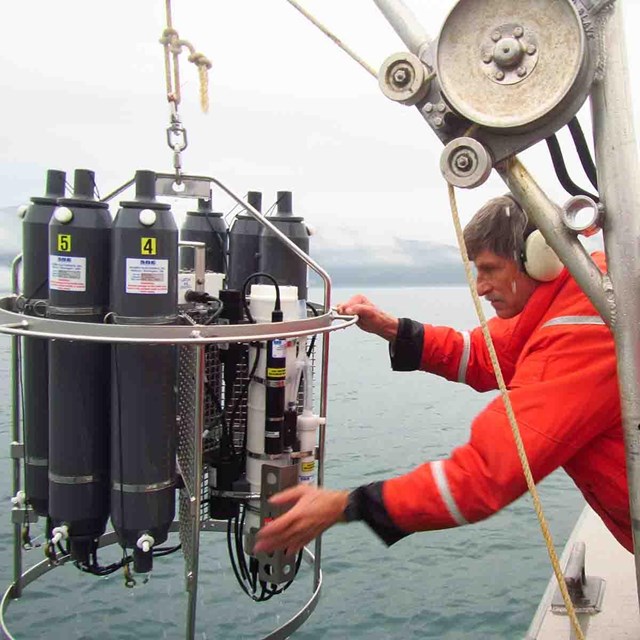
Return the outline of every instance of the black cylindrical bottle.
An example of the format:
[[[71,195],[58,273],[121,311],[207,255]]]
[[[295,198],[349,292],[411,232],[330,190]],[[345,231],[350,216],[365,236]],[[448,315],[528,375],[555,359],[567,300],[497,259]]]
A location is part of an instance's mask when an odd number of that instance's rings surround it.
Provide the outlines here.
[[[112,522],[121,546],[133,549],[135,571],[146,571],[151,568],[152,548],[165,541],[175,512],[176,400],[176,350],[174,346],[118,344],[112,349],[111,492]],[[155,173],[140,170],[136,174],[136,197],[134,201],[122,202],[113,226],[111,265],[111,309],[115,323],[148,325],[151,334],[153,325],[173,324],[177,320],[178,230],[169,206],[155,201]]]
[[[198,202],[198,210],[187,212],[185,220],[180,231],[180,240],[185,241],[194,241],[206,243],[206,262],[205,267],[206,271],[218,273],[226,273],[227,235],[228,230],[222,213],[213,211],[211,205],[211,200],[200,198]],[[180,270],[189,271],[194,269],[194,250],[182,249],[180,257]]]
[[[24,422],[26,493],[29,502],[37,514],[43,516],[48,514],[49,405],[48,400],[48,340],[24,338],[23,345]],[[25,313],[29,315],[44,315],[48,298],[48,272],[49,224],[51,216],[57,205],[57,199],[64,196],[66,175],[63,171],[49,170],[47,174],[45,196],[33,197],[23,220],[23,255],[22,266]]]
[[[260,270],[273,276],[280,285],[296,286],[298,290],[298,298],[307,300],[307,265],[287,247],[282,242],[269,228],[262,228],[259,244]],[[309,234],[303,218],[293,214],[291,192],[283,191],[277,193],[277,213],[268,218],[273,225],[308,255],[309,249]]]
[[[55,340],[49,344],[49,445],[50,449],[49,488],[50,515],[54,526],[67,525],[72,556],[81,563],[88,563],[91,552],[97,548],[98,537],[104,533],[109,512],[108,489],[109,449],[109,409],[110,375],[108,344]],[[49,226],[49,317],[79,322],[102,322],[108,310],[109,288],[109,259],[111,218],[106,204],[94,200],[95,180],[93,172],[81,169],[75,171],[73,196],[59,201]]]
[[[261,226],[259,222],[248,213],[241,213],[235,219],[229,232],[229,255],[227,281],[227,288],[241,290],[244,282],[248,276],[260,270],[259,247]],[[261,192],[249,191],[248,196],[248,203],[261,213],[262,196]]]

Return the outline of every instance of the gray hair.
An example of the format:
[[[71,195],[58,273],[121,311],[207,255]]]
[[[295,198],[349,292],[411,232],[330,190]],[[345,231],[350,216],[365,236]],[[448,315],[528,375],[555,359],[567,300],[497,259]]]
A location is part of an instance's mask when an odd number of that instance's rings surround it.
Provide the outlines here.
[[[502,257],[515,260],[518,264],[522,265],[522,255],[525,239],[536,228],[529,223],[528,216],[511,195],[504,195],[490,200],[477,212],[466,226],[463,235],[469,258],[473,260],[484,251],[489,251]]]

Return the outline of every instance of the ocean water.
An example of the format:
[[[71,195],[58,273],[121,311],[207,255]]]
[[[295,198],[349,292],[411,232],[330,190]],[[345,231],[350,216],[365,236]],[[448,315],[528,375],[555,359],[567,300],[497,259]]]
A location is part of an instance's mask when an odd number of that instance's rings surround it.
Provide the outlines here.
[[[324,591],[317,609],[294,637],[300,639],[517,639],[523,637],[552,571],[530,499],[526,495],[501,513],[480,524],[447,531],[416,534],[387,549],[363,524],[339,525],[324,535],[323,552]],[[426,460],[444,457],[456,446],[466,441],[471,419],[492,397],[422,373],[395,373],[390,370],[384,341],[354,328],[332,334],[325,480],[328,487],[345,488],[406,472]],[[151,639],[184,637],[186,599],[181,555],[157,559],[149,582],[125,589],[121,573],[103,579],[79,573],[72,565],[58,568],[33,583],[8,610],[7,623],[17,639]],[[289,619],[312,594],[312,572],[304,564],[294,585],[284,594],[266,603],[253,603],[239,590],[230,567],[223,533],[203,533],[200,566],[197,638],[259,638]],[[362,292],[392,314],[464,329],[477,325],[469,294],[465,288],[422,288],[374,289]],[[11,490],[8,451],[10,439],[9,339],[0,337],[0,492],[4,506],[0,523],[0,584],[8,585],[12,578],[12,530],[9,520]],[[565,473],[557,471],[540,484],[541,497],[559,551],[564,544],[584,503]],[[41,546],[24,554],[25,564],[34,564],[44,558]],[[117,559],[118,551],[108,548],[101,553],[103,564]],[[354,291],[335,290],[334,301],[347,299]]]

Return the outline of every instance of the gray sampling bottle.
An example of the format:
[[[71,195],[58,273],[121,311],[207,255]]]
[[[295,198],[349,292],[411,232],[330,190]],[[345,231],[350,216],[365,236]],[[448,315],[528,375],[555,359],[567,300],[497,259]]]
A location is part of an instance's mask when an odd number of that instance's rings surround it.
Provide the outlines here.
[[[109,512],[108,489],[109,457],[109,389],[110,383],[109,344],[55,340],[49,344],[49,509],[53,526],[67,525],[72,557],[83,563],[88,563],[91,552],[97,548],[97,538],[104,533]],[[93,171],[80,169],[75,171],[73,196],[60,199],[49,224],[49,296],[48,317],[79,322],[102,322],[108,310],[109,294],[109,265],[111,218],[106,204],[94,200],[95,180]]]
[[[49,449],[48,362],[48,340],[24,337],[23,346],[24,423],[26,491],[28,502],[39,516],[48,515],[48,453]],[[45,196],[33,197],[23,220],[23,258],[22,262],[24,310],[26,315],[44,315],[48,296],[48,275],[49,221],[57,205],[57,199],[64,196],[66,175],[63,171],[49,170],[47,174]]]
[[[261,232],[259,244],[260,264],[260,271],[267,273],[277,280],[279,285],[298,286],[298,299],[307,300],[307,265],[287,247],[282,242],[271,230],[265,227]],[[308,254],[309,250],[309,233],[302,217],[293,215],[292,204],[292,193],[288,191],[279,191],[277,195],[277,213],[267,218],[271,223],[301,249]]]
[[[228,271],[226,280],[227,288],[240,290],[247,277],[260,270],[259,244],[261,228],[261,224],[248,213],[240,213],[235,219],[229,232],[229,252]],[[262,193],[251,190],[248,194],[248,203],[261,213],[262,201]]]
[[[213,211],[210,199],[199,198],[198,203],[198,210],[187,212],[186,217],[180,231],[180,240],[185,241],[191,241],[204,242],[206,246],[206,259],[205,270],[209,272],[226,273],[227,243],[227,226],[222,213]],[[185,271],[190,271],[194,269],[194,250],[187,248],[182,248],[180,254],[180,270]]]
[[[146,573],[152,569],[153,548],[166,540],[175,513],[176,399],[176,350],[175,346],[119,344],[112,348],[111,463],[111,517],[120,545],[133,549],[134,571]],[[177,323],[178,230],[169,205],[155,200],[155,172],[136,171],[136,195],[133,201],[122,202],[113,224],[111,268],[111,309],[115,323],[148,325],[151,335],[153,326]]]

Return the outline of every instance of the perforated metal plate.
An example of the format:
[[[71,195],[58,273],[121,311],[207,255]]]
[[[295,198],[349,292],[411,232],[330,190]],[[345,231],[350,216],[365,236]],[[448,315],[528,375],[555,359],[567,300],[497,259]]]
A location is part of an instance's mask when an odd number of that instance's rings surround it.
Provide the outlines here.
[[[187,637],[193,637],[195,629],[197,591],[199,542],[201,519],[202,475],[202,437],[204,422],[205,346],[181,347],[179,351],[178,382],[178,467],[184,484],[179,493],[179,531],[185,563],[186,588],[188,593]]]

